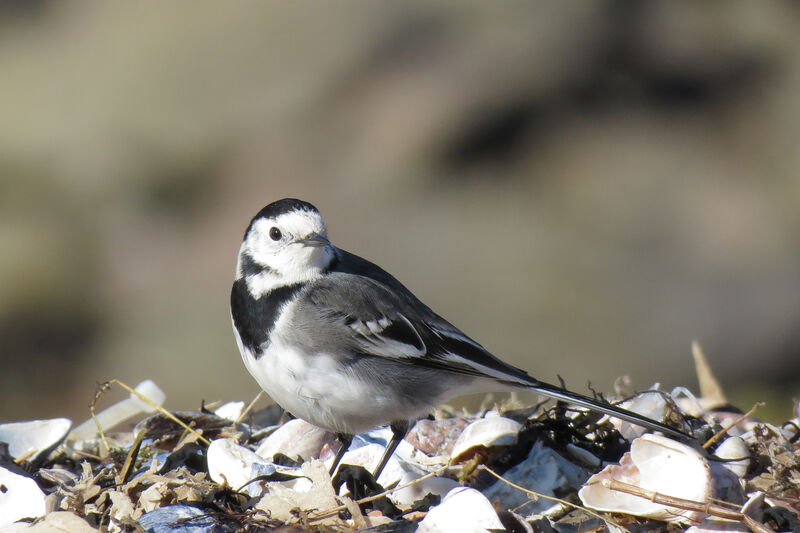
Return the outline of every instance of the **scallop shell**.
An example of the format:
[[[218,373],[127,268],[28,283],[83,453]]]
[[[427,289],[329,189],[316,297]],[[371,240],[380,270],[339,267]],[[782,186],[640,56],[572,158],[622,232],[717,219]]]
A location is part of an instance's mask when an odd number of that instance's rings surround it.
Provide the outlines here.
[[[592,476],[578,494],[585,505],[596,510],[629,514],[666,521],[695,522],[704,519],[704,513],[672,508],[652,502],[644,498],[603,487],[600,480],[617,480],[665,495],[697,501],[707,501],[712,496],[713,484],[710,467],[705,459],[694,449],[660,435],[646,434],[632,442],[630,452],[626,453],[618,465],[610,465],[599,473]]]
[[[498,446],[508,446],[516,443],[518,434],[522,428],[521,424],[511,419],[498,416],[491,416],[484,418],[478,419],[465,428],[454,445],[450,456],[454,463],[466,460],[480,448],[490,448]]]

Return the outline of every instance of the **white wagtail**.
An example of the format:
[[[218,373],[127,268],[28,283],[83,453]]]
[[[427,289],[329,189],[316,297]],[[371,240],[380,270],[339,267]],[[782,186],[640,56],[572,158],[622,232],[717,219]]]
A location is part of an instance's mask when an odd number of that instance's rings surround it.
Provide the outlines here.
[[[296,199],[283,199],[267,205],[250,221],[239,252],[231,298],[231,310],[234,333],[245,365],[260,386],[287,412],[337,434],[342,444],[330,472],[334,472],[354,434],[389,422],[394,436],[374,474],[376,478],[408,429],[409,421],[450,398],[470,393],[524,389],[610,415],[674,437],[687,438],[684,433],[627,410],[540,381],[503,362],[425,305],[395,278],[375,264],[330,244],[322,215],[312,204]]]

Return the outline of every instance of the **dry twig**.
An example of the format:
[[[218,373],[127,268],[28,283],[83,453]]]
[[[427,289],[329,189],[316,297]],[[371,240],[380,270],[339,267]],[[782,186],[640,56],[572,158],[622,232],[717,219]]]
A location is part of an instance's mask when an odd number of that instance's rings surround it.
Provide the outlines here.
[[[264,394],[264,392],[262,389],[250,403],[242,412],[238,418],[236,419],[235,424],[241,423],[249,413]]]
[[[716,517],[745,523],[754,533],[772,533],[770,529],[748,516],[739,511],[734,511],[719,505],[708,502],[700,502],[666,495],[617,480],[604,479],[596,482],[605,488],[637,496],[658,504],[679,509],[698,512]]]
[[[714,445],[719,440],[732,428],[753,414],[758,409],[764,406],[766,402],[757,402],[750,410],[736,419],[729,425],[718,432],[705,442],[702,446],[703,449],[707,449]]]
[[[167,410],[118,379],[112,379],[102,385],[96,394],[94,399],[90,407],[90,413],[98,429],[99,435],[107,450],[109,447],[102,429],[95,415],[95,405],[104,392],[109,389],[115,383],[124,389],[152,407],[157,411],[189,432],[195,435],[204,444],[209,445],[210,441],[199,432],[189,426]]]

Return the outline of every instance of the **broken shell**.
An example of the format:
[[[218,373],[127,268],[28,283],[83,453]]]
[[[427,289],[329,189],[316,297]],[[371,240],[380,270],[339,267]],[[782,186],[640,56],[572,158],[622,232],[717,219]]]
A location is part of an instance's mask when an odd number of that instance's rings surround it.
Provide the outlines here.
[[[565,493],[580,486],[589,476],[589,471],[569,461],[550,448],[544,446],[541,441],[537,441],[524,461],[511,468],[502,476],[505,480],[533,491],[550,496],[560,493]],[[490,501],[500,503],[502,508],[510,509],[519,507],[527,515],[537,514],[552,506],[552,501],[544,499],[531,500],[527,494],[503,481],[499,480],[483,492]]]
[[[206,453],[209,474],[212,480],[220,484],[226,484],[234,490],[239,490],[254,478],[278,473],[298,477],[302,477],[298,469],[276,465],[264,459],[245,447],[236,444],[233,440],[224,438],[212,441]],[[249,494],[254,497],[261,494],[261,488],[258,483],[253,483],[246,486]],[[299,487],[295,486],[295,490],[303,490]]]
[[[442,455],[449,456],[457,439],[469,424],[469,420],[462,418],[448,418],[450,419],[432,420],[424,419],[418,420],[412,429],[406,437],[407,441],[418,450],[429,456],[437,456]]]
[[[304,463],[300,469],[309,485],[308,490],[302,492],[289,489],[286,483],[273,483],[255,505],[255,510],[266,513],[271,519],[289,523],[299,515],[306,515],[313,510],[330,509],[338,506],[341,502],[337,501],[328,472],[328,468],[319,460],[311,460]],[[286,533],[304,531],[307,530],[296,525],[286,527]],[[337,528],[329,530],[320,522],[321,530],[330,531],[341,531]]]
[[[153,510],[142,515],[138,520],[139,525],[148,533],[187,533],[216,531],[220,525],[212,515],[208,514],[197,508],[187,505],[170,505]]]
[[[232,421],[236,421],[240,416],[244,408],[244,401],[233,401],[225,404],[214,410],[214,414],[222,418]]]
[[[518,433],[522,429],[522,425],[511,419],[498,416],[491,416],[474,421],[465,428],[454,445],[451,454],[452,462],[461,462],[470,458],[480,448],[489,448],[516,444]]]
[[[332,444],[335,440],[334,434],[300,419],[292,419],[283,424],[261,442],[255,453],[268,460],[272,460],[276,453],[281,453],[295,460],[298,456],[304,461],[318,457],[325,443]]]
[[[20,523],[11,527],[21,526],[19,530],[15,529],[5,530],[3,531],[23,531],[27,533],[98,533],[98,529],[94,528],[85,520],[73,512],[67,511],[48,512],[43,520],[38,521],[32,525]]]
[[[605,481],[616,480],[664,495],[703,502],[708,501],[712,494],[713,485],[710,466],[696,450],[660,435],[646,434],[632,442],[630,451],[625,454],[618,465],[610,465],[599,473],[592,476],[578,494],[585,505],[596,510],[622,513],[668,521],[695,522],[704,519],[704,513],[673,508],[655,503],[645,498],[606,488],[601,483]]]
[[[651,419],[662,423],[674,412],[679,412],[679,411],[672,397],[663,392],[654,390],[639,393],[628,399],[619,403],[618,406]],[[641,436],[649,430],[638,425],[612,417],[613,424],[617,427],[620,433],[625,439],[629,441]]]
[[[68,434],[72,424],[71,420],[64,418],[56,418],[58,419],[40,420],[0,424],[0,442],[8,442],[10,455],[15,459],[27,456],[29,462],[33,462],[37,459],[44,456],[62,442]]]
[[[478,533],[488,532],[492,530],[506,530],[489,500],[482,494],[474,489],[466,487],[455,487],[447,493],[440,504],[430,509],[425,517],[419,524],[417,533],[471,532]]]
[[[14,473],[0,466],[0,515],[0,527],[4,527],[25,518],[37,518],[42,516],[46,513],[45,496],[34,480],[28,477]]]
[[[565,448],[566,452],[579,462],[582,465],[593,468],[599,468],[602,464],[601,459],[585,449],[568,442]]]
[[[90,418],[75,428],[69,436],[69,441],[79,441],[89,439],[97,435],[97,424],[105,431],[137,415],[155,412],[156,408],[141,399],[135,394],[131,393],[129,397],[96,414],[96,421]],[[166,394],[151,380],[145,380],[138,384],[134,390],[155,404],[160,405],[166,400]]]

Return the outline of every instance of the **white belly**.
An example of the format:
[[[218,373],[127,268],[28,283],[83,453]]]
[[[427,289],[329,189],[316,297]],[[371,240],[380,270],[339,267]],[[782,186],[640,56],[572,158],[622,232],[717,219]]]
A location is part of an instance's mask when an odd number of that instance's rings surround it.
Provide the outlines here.
[[[405,405],[399,405],[395,398],[379,387],[366,383],[349,373],[329,354],[322,353],[303,355],[295,348],[284,344],[274,336],[267,350],[256,360],[250,350],[243,346],[236,332],[237,341],[245,365],[250,373],[267,394],[278,404],[293,415],[325,429],[339,433],[357,433],[398,420],[404,420],[424,413],[429,406],[415,409]]]

